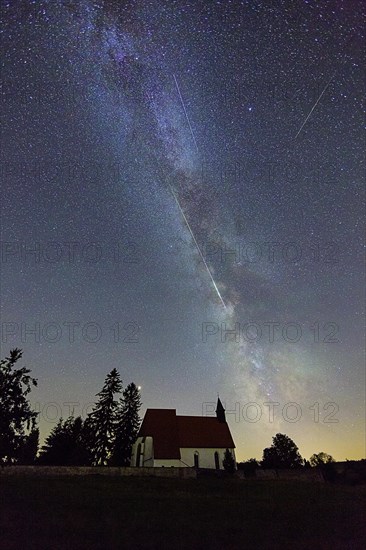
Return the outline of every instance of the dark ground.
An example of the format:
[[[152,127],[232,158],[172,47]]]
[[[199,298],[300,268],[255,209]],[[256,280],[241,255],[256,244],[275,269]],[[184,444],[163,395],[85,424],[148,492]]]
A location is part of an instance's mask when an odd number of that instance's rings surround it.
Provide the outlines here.
[[[366,547],[366,486],[349,486],[291,481],[245,481],[233,479],[215,479],[108,478],[99,476],[76,477],[35,477],[1,476],[0,481],[0,550],[25,549],[58,549],[77,550],[146,548],[167,549],[231,549],[235,548],[248,549],[356,549]]]

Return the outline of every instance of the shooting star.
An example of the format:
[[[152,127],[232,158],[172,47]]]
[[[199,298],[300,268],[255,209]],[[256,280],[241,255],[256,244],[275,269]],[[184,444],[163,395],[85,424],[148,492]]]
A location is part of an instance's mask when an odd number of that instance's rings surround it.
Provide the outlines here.
[[[195,237],[187,218],[181,206],[177,196],[174,190],[169,183],[170,190],[181,213],[187,227],[190,233],[201,258],[210,277],[214,288],[219,298],[221,303],[225,309],[227,308],[211,272],[204,257],[200,247]]]
[[[337,72],[335,72],[326,84],[323,90],[314,104],[312,108],[301,126],[294,139],[296,140],[299,135],[310,117],[325,92],[329,86],[334,77],[336,73]]]
[[[193,131],[188,115],[179,86],[175,74],[173,74],[173,76],[175,83],[180,99],[186,118],[190,129],[191,135],[195,145],[197,152],[199,153],[198,145],[197,144]]]

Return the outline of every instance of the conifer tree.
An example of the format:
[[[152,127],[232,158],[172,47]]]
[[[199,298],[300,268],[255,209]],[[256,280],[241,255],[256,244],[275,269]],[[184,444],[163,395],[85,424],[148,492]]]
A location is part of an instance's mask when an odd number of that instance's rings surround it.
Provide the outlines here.
[[[93,465],[106,465],[110,458],[114,443],[115,435],[116,415],[118,404],[114,396],[122,391],[122,383],[118,371],[114,368],[107,376],[102,390],[97,394],[99,400],[92,411],[88,416],[87,420],[87,424],[91,438],[89,445],[89,449],[91,453]]]
[[[134,383],[130,383],[123,392],[123,396],[120,400],[117,412],[116,427],[116,435],[113,452],[110,463],[117,466],[128,466],[130,462],[132,446],[136,439],[140,424],[139,410],[141,406],[140,391]]]
[[[75,418],[71,416],[64,421],[61,418],[58,423],[53,429],[50,434],[46,439],[44,445],[42,446],[38,462],[45,465],[88,465],[90,462],[85,442],[83,420],[79,417]]]

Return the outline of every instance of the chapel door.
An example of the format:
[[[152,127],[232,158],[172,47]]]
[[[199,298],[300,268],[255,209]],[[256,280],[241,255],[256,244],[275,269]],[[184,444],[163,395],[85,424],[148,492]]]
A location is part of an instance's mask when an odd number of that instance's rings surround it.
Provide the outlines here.
[[[199,468],[199,453],[196,451],[194,454],[194,466],[195,468]]]
[[[217,451],[214,453],[215,467],[218,471],[220,468],[219,455]]]

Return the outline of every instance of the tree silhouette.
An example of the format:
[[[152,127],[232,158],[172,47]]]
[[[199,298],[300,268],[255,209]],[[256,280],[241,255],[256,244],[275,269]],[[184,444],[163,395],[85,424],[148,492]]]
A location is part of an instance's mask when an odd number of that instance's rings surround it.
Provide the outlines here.
[[[41,448],[40,454],[38,460],[40,464],[54,465],[58,465],[65,464],[64,458],[65,452],[64,448],[65,438],[64,430],[65,432],[62,417],[57,424],[52,430],[49,436],[46,438],[45,443]]]
[[[58,423],[53,429],[50,434],[46,439],[44,445],[42,446],[38,462],[44,465],[87,465],[91,464],[91,459],[87,448],[83,422],[80,417],[75,418],[71,416],[64,421],[61,418]]]
[[[332,456],[324,452],[320,452],[320,453],[312,455],[309,460],[311,466],[319,468],[322,472],[323,476],[326,481],[333,481],[337,478],[337,473],[334,464],[334,460]]]
[[[116,415],[115,441],[112,455],[110,463],[117,466],[128,466],[130,462],[132,446],[136,439],[140,423],[139,410],[141,406],[140,392],[134,383],[130,383],[123,392],[123,396],[120,400]]]
[[[321,466],[325,464],[331,463],[335,461],[334,460],[332,456],[324,452],[320,452],[320,453],[312,455],[309,460],[310,464],[312,467]]]
[[[263,456],[261,464],[263,468],[295,468],[303,466],[303,459],[299,453],[298,448],[291,438],[284,434],[278,433],[273,438],[272,446],[264,449]]]
[[[88,416],[87,423],[87,427],[89,431],[89,449],[93,457],[92,461],[94,465],[106,465],[113,449],[115,435],[116,417],[116,411],[119,403],[115,400],[115,394],[121,392],[122,388],[122,383],[118,371],[114,368],[107,376],[102,390],[96,395],[100,398],[92,411]]]
[[[26,435],[23,445],[21,446],[17,463],[24,465],[33,465],[36,461],[39,443],[39,429],[35,427],[31,431],[27,437]]]
[[[35,432],[31,435],[34,430],[38,413],[34,411],[32,411],[27,396],[31,390],[31,386],[37,386],[37,381],[29,376],[30,370],[24,367],[19,369],[14,368],[15,364],[22,358],[22,350],[16,348],[10,351],[10,355],[0,362],[0,462],[7,463],[17,462],[23,452],[27,451],[23,448],[29,446],[35,442]]]
[[[224,456],[223,463],[224,469],[229,473],[234,473],[235,469],[235,461],[231,452],[229,449],[226,449]]]

